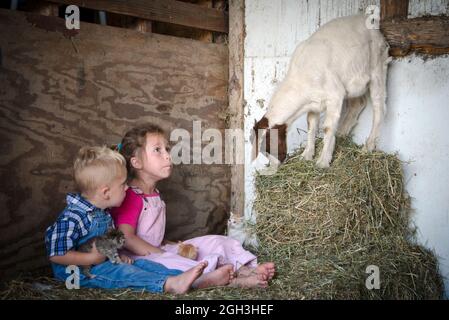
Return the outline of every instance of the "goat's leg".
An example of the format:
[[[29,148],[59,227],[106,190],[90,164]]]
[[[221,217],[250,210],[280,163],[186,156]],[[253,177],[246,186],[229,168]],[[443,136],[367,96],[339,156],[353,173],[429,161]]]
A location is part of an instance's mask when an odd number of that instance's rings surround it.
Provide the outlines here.
[[[304,160],[312,160],[313,157],[315,153],[315,138],[319,123],[319,113],[313,112],[309,112],[307,115],[308,131],[308,135],[306,148],[305,149],[301,156]]]
[[[351,98],[347,100],[346,111],[340,122],[337,133],[338,136],[345,136],[349,135],[353,128],[356,124],[359,116],[361,112],[365,107],[367,102],[367,97],[368,96],[364,95],[356,98]]]
[[[373,117],[372,128],[369,136],[366,142],[365,148],[368,152],[374,150],[376,145],[376,141],[379,135],[380,125],[383,119],[386,108],[386,72],[387,66],[380,65],[378,68],[378,71],[371,81],[370,86],[370,96],[372,101],[373,107]]]
[[[318,167],[323,168],[329,167],[334,149],[335,145],[335,135],[342,108],[343,98],[339,99],[328,101],[326,112],[326,117],[324,123],[324,131],[323,148],[319,158],[317,162]]]
[[[337,129],[337,136],[340,136],[340,129],[342,126],[342,125],[346,120],[348,113],[349,108],[349,104],[348,99],[346,100],[344,100],[342,107],[341,115],[340,116],[339,123]]]

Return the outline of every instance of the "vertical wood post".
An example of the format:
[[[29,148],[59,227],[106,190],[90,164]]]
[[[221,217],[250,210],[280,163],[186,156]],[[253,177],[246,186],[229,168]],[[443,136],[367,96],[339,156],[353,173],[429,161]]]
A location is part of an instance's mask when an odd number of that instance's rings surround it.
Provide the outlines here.
[[[244,0],[230,0],[229,3],[229,91],[229,107],[230,119],[229,128],[244,130],[243,80],[244,48],[244,33],[245,35],[244,12],[245,8],[244,4]],[[244,216],[244,211],[245,200],[244,193],[244,164],[234,164],[231,168],[231,201],[230,210],[237,216]],[[237,152],[244,154],[244,141],[241,145],[237,145]]]
[[[380,1],[381,5],[381,21],[384,20],[388,20],[406,18],[408,17],[409,0],[382,0]]]

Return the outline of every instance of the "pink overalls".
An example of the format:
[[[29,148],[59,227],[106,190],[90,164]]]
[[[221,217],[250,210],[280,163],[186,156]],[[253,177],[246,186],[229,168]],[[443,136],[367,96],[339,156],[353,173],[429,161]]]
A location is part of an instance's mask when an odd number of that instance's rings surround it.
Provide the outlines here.
[[[215,235],[210,235],[197,237],[183,242],[191,244],[198,248],[198,257],[196,261],[182,257],[177,255],[178,245],[161,245],[164,238],[166,222],[166,207],[158,192],[148,195],[144,195],[140,189],[133,187],[132,191],[141,196],[143,203],[143,207],[138,219],[136,234],[141,238],[156,247],[159,247],[166,252],[159,254],[152,254],[144,256],[129,255],[134,259],[145,259],[160,263],[168,268],[185,271],[197,265],[199,261],[209,261],[205,273],[215,270],[216,268],[225,264],[233,264],[235,271],[243,265],[247,265],[253,267],[257,267],[257,260],[256,256],[244,249],[238,241],[225,236]]]

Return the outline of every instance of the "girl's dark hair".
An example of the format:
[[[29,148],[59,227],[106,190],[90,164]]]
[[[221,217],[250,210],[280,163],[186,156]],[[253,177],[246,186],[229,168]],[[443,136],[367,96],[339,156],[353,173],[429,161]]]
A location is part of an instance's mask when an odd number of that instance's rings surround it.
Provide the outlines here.
[[[126,132],[121,142],[118,146],[119,152],[123,155],[126,160],[126,164],[128,175],[128,179],[132,179],[135,178],[135,171],[131,164],[130,159],[135,156],[138,149],[145,147],[146,139],[147,134],[159,134],[165,136],[164,130],[159,126],[148,123],[137,126]]]

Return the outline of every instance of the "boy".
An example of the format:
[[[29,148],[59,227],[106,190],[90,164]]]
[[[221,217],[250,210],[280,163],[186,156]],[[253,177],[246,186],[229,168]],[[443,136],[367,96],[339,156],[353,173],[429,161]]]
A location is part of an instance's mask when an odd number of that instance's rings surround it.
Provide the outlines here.
[[[90,272],[96,277],[91,279],[79,273],[80,286],[95,288],[115,289],[122,288],[131,288],[153,292],[185,293],[202,273],[207,263],[201,263],[187,271],[183,273],[178,270],[168,269],[160,264],[144,260],[133,261],[124,255],[119,256],[124,264],[113,264],[97,251],[94,243],[91,253],[77,252],[77,247],[95,237],[103,235],[113,226],[111,217],[106,209],[120,206],[125,197],[127,188],[126,181],[127,176],[125,159],[117,152],[105,147],[85,147],[80,149],[74,164],[74,178],[80,194],[67,194],[67,205],[54,224],[47,229],[45,239],[47,251],[56,278],[63,281],[70,275],[65,272],[68,265],[85,266],[94,265]]]

